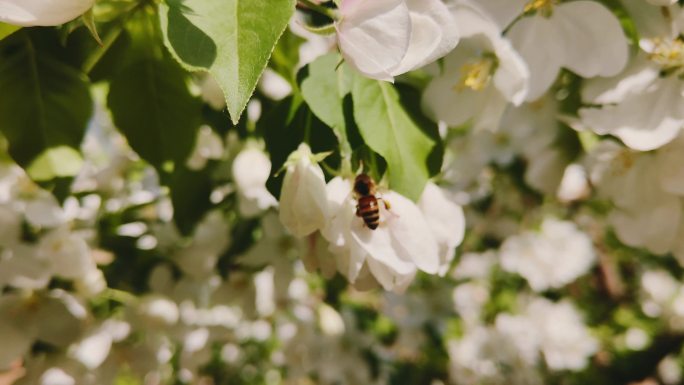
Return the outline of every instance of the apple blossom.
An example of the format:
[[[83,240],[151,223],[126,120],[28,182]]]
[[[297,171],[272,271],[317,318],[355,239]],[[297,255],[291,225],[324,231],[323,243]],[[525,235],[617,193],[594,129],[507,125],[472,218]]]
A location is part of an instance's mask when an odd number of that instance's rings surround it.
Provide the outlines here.
[[[550,288],[559,288],[571,282],[588,271],[595,261],[596,257],[591,240],[588,236],[577,229],[573,223],[549,218],[542,223],[540,233],[528,232],[508,238],[501,247],[500,253],[502,266],[505,270],[518,273],[524,277],[535,291],[543,291]]]
[[[526,100],[533,101],[540,97],[552,86],[562,66],[586,78],[601,76],[605,77],[617,75],[626,66],[628,59],[628,51],[627,42],[618,19],[604,6],[597,2],[580,0],[554,5],[552,0],[530,1],[529,11],[534,11],[535,15],[525,17],[513,24],[507,34],[513,45],[523,58],[529,68],[531,76]]]
[[[680,40],[660,41],[654,46],[649,60],[642,54],[637,57],[623,73],[614,79],[594,84],[590,83],[583,95],[586,101],[596,104],[604,104],[599,108],[581,108],[579,114],[583,125],[600,135],[611,134],[617,136],[629,147],[637,150],[646,151],[661,147],[675,138],[684,124],[684,109],[678,101],[684,92],[684,84],[675,74],[682,69],[684,53],[684,44]],[[669,75],[665,77],[660,77],[661,71]]]
[[[197,139],[194,150],[187,160],[186,163],[187,167],[193,170],[198,170],[203,169],[209,160],[216,160],[221,158],[224,154],[224,149],[223,142],[220,136],[213,131],[209,126],[201,126],[198,132]]]
[[[457,126],[465,123],[472,119],[474,128],[486,128],[492,130],[498,128],[501,117],[508,103],[519,105],[524,101],[527,93],[529,73],[527,67],[508,41],[501,36],[501,31],[494,21],[473,3],[463,1],[455,4],[450,10],[460,27],[462,40],[457,48],[445,57],[442,73],[433,79],[424,91],[421,108],[435,121],[442,121],[451,126]]]
[[[291,154],[286,163],[286,172],[282,187],[279,205],[279,214],[281,222],[294,236],[301,237],[306,236],[324,227],[329,215],[326,194],[326,186],[324,176],[316,158],[306,144],[301,144],[297,150]]]
[[[340,20],[335,25],[341,52],[346,61],[354,68],[366,76],[382,80],[392,81],[395,76],[426,65],[445,55],[457,45],[459,38],[457,25],[441,0],[342,0],[340,6]]]
[[[235,158],[232,166],[233,176],[239,196],[239,209],[242,215],[249,217],[255,216],[262,211],[277,204],[276,200],[268,191],[265,185],[271,170],[271,162],[264,152],[256,148],[246,148],[239,153]]]
[[[651,154],[638,153],[625,148],[612,141],[605,141],[598,144],[588,159],[591,180],[601,196],[611,199],[616,208],[609,215],[608,220],[614,227],[617,235],[625,244],[635,247],[643,247],[657,254],[665,253],[673,248],[678,237],[678,231],[681,218],[682,203],[680,197],[665,190],[660,179],[661,165],[667,166],[669,162]],[[672,172],[665,168],[666,172]]]
[[[535,298],[526,305],[523,314],[513,316],[505,314],[499,315],[496,321],[497,327],[509,336],[521,352],[525,352],[528,361],[536,357],[536,351],[542,353],[546,363],[551,370],[580,370],[587,365],[588,358],[598,350],[598,342],[588,332],[577,309],[568,301],[554,303],[544,298]],[[524,332],[523,336],[519,332]]]
[[[412,280],[418,269],[433,274],[439,272],[440,260],[438,244],[423,214],[415,204],[401,195],[391,191],[383,194],[383,199],[391,203],[391,211],[380,205],[380,223],[378,228],[374,230],[369,229],[360,217],[355,216],[355,203],[352,197],[352,186],[350,181],[337,177],[328,182],[327,191],[331,216],[326,226],[321,232],[330,243],[331,251],[338,257],[338,264],[347,268],[341,271],[351,282],[355,281],[365,263],[378,282],[387,290],[404,290]]]
[[[50,26],[62,24],[72,20],[76,18],[84,13],[93,6],[96,0],[2,0],[0,3],[0,22],[23,26]]]

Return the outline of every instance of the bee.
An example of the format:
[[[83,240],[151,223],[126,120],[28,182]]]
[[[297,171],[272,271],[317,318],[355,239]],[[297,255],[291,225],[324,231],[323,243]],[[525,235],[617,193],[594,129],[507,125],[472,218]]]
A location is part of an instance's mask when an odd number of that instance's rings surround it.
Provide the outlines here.
[[[387,202],[376,196],[376,186],[371,177],[366,174],[360,174],[355,178],[354,187],[354,192],[357,198],[356,215],[362,218],[366,226],[371,230],[375,230],[379,226],[380,212],[379,201],[382,201],[386,208],[389,209],[389,206]]]

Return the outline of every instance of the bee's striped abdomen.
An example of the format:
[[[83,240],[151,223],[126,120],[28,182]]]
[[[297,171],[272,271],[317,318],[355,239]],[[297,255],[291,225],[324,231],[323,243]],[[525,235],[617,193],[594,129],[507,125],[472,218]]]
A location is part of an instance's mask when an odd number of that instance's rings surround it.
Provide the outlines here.
[[[376,229],[379,224],[379,207],[377,199],[374,195],[369,195],[358,198],[357,215],[361,217],[364,221],[368,228],[372,230]]]

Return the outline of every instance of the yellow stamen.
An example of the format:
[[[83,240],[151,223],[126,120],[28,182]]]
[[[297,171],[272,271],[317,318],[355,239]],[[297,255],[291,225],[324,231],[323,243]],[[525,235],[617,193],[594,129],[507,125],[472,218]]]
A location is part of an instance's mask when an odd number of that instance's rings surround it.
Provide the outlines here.
[[[461,68],[461,78],[454,88],[456,91],[460,91],[465,88],[469,88],[475,91],[479,91],[485,88],[489,83],[494,72],[496,63],[494,59],[490,57],[483,57],[478,60],[464,65]]]
[[[653,61],[662,67],[664,71],[669,72],[673,71],[678,72],[684,69],[684,42],[679,37],[673,40],[657,38],[653,38],[652,42],[654,47],[651,53],[648,55],[649,59]]]
[[[531,0],[524,6],[524,12],[527,13],[537,11],[541,12],[545,16],[550,16],[554,5],[558,0]]]

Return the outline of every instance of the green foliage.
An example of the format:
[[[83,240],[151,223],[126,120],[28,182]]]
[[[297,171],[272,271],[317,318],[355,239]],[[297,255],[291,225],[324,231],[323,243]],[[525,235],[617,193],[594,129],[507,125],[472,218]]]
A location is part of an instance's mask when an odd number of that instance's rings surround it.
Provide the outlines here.
[[[301,45],[305,40],[288,30],[286,30],[279,40],[273,51],[269,65],[272,69],[288,81],[291,85],[296,86],[296,71],[299,60],[299,49]]]
[[[176,58],[187,68],[194,71],[208,71],[215,77],[225,93],[229,113],[234,124],[237,123],[265,67],[277,41],[284,30],[294,11],[295,0],[170,0],[160,6],[160,16],[165,42]]]
[[[1,40],[18,30],[20,29],[20,27],[4,23],[0,23],[0,40]]]
[[[74,176],[80,169],[78,150],[92,111],[92,103],[87,81],[84,75],[55,56],[43,50],[37,50],[34,41],[37,35],[21,31],[0,42],[0,88],[5,96],[0,99],[0,129],[9,142],[9,153],[19,165],[25,167],[34,179],[43,181],[58,177]]]
[[[160,170],[164,170],[170,163],[183,162],[192,150],[201,116],[201,106],[198,100],[191,95],[186,86],[182,69],[168,59],[145,58],[133,63],[119,73],[111,82],[108,102],[115,124],[127,138],[131,146],[141,157]]]
[[[332,53],[320,57],[305,68],[302,72],[301,92],[304,99],[313,112],[319,119],[332,128],[339,141],[343,157],[351,151],[347,136],[347,124],[344,112],[343,99],[349,93],[354,74],[345,66],[338,66],[342,60],[339,54]]]
[[[428,159],[435,143],[411,118],[401,105],[397,91],[388,83],[357,77],[354,81],[352,91],[354,106],[354,116],[359,128],[361,135],[368,146],[387,160],[390,188],[413,200],[418,200],[429,177]]]
[[[182,165],[176,167],[173,174],[170,179],[169,187],[174,213],[174,220],[178,228],[183,234],[187,235],[191,233],[195,226],[211,206],[210,197],[213,188],[208,170],[194,171]]]

